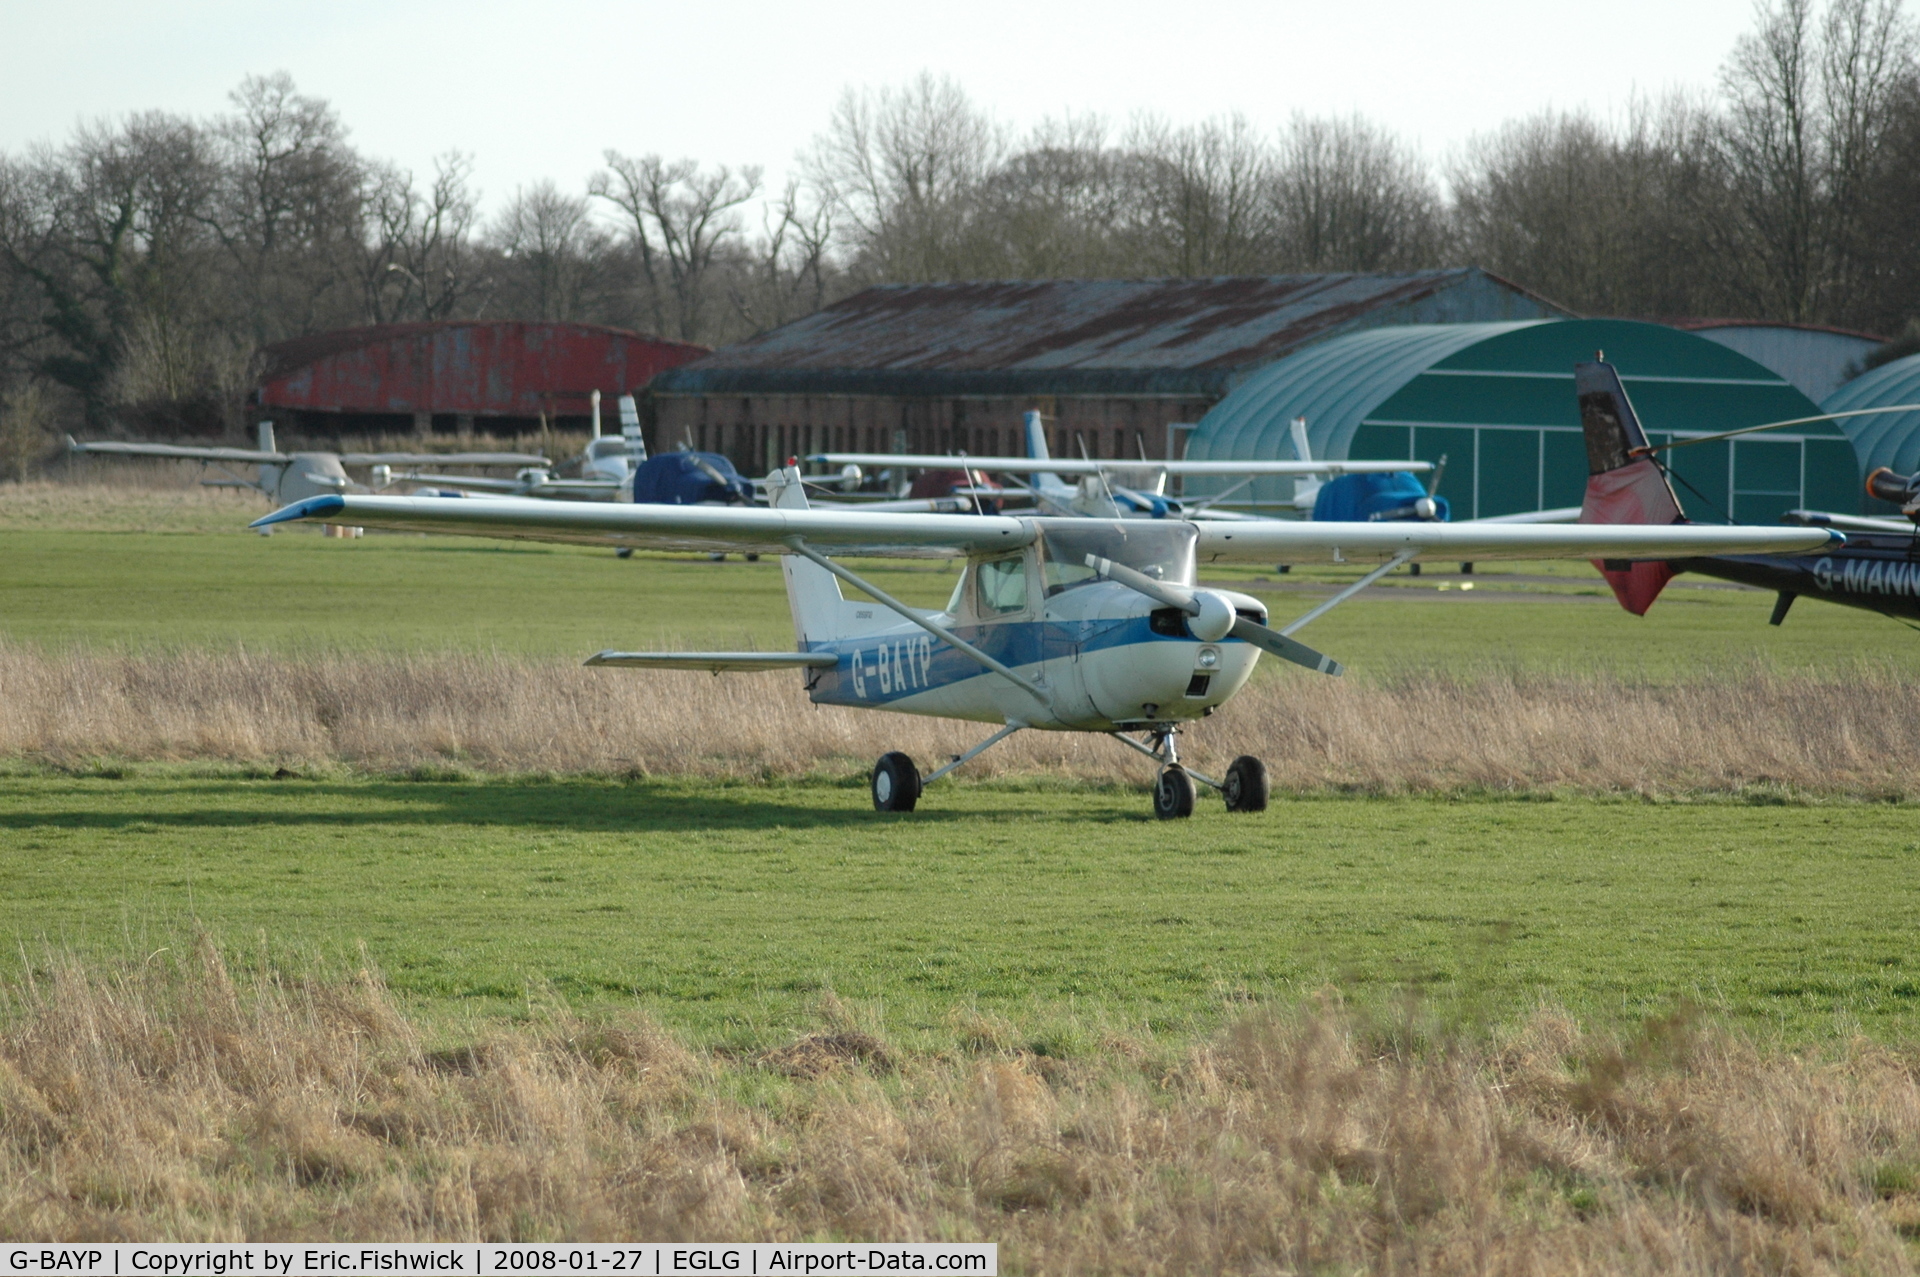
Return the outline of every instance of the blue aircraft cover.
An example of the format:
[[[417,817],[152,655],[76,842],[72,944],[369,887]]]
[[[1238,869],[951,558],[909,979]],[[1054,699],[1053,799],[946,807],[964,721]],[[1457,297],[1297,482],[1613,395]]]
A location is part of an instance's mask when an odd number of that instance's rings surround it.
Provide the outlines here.
[[[1387,473],[1343,475],[1327,482],[1321,487],[1316,499],[1312,517],[1316,521],[1364,522],[1379,519],[1414,518],[1413,504],[1427,494],[1421,479],[1412,472],[1399,471]],[[1450,512],[1446,497],[1434,496],[1438,520],[1449,521]]]
[[[654,456],[639,466],[634,474],[632,500],[636,503],[688,505],[712,502],[731,504],[753,502],[752,486],[725,456],[709,452],[677,451]]]

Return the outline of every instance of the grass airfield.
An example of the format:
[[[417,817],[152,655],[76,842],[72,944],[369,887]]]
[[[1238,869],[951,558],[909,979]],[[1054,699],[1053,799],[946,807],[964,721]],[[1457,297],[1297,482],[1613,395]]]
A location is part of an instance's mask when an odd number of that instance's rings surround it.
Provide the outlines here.
[[[313,527],[284,528],[267,538],[243,530],[266,506],[249,493],[94,489],[113,494],[110,504],[0,496],[0,641],[131,649],[240,645],[277,649],[462,650],[584,657],[607,646],[790,649],[792,629],[777,561],[642,555],[623,561],[596,549],[373,533],[358,540],[323,539]],[[1343,661],[1356,679],[1430,668],[1607,669],[1642,676],[1697,675],[1739,663],[1813,669],[1868,661],[1920,672],[1920,638],[1894,619],[1801,600],[1783,627],[1766,625],[1774,596],[1682,575],[1645,619],[1625,614],[1586,563],[1477,564],[1472,578],[1458,576],[1457,564],[1433,563],[1422,577],[1399,574],[1313,623],[1301,637]],[[1237,566],[1203,568],[1202,579],[1266,597],[1277,624],[1306,610],[1361,569],[1295,568],[1291,573]],[[862,566],[875,582],[915,606],[942,606],[956,581],[950,564],[900,561]],[[1260,677],[1299,677],[1263,661]]]
[[[1107,1023],[1178,1036],[1208,1031],[1252,1002],[1292,1003],[1327,987],[1383,1004],[1409,992],[1461,1016],[1495,1022],[1554,1000],[1595,1025],[1626,1024],[1689,1000],[1760,1033],[1794,1042],[1913,1035],[1920,982],[1909,942],[1920,906],[1911,808],[1836,798],[1652,803],[1565,795],[1280,799],[1265,817],[1231,819],[1208,799],[1188,825],[1153,823],[1143,791],[1006,781],[937,788],[911,818],[876,818],[857,778],[770,786],[553,777],[418,779],[336,773],[275,781],[231,769],[106,761],[86,774],[53,773],[24,761],[0,778],[0,928],[16,965],[47,946],[103,956],[154,951],[203,928],[264,963],[332,959],[361,943],[398,989],[441,1016],[517,1017],[550,995],[585,1006],[640,1005],[705,1040],[744,1046],[788,1040],[827,989],[903,1040],[938,1044],[964,1008],[991,1009],[1055,1052],[1085,1050]],[[585,655],[604,646],[790,644],[778,567],[416,537],[328,540],[300,529],[263,539],[237,530],[259,505],[190,495],[90,508],[0,506],[0,640],[47,647],[261,646],[298,650],[491,650]],[[1304,636],[1366,677],[1477,664],[1699,676],[1754,661],[1789,671],[1857,661],[1920,667],[1920,640],[1892,620],[1802,601],[1784,628],[1766,626],[1771,596],[1739,590],[1673,588],[1645,620],[1623,614],[1585,565],[1481,565],[1469,597],[1455,575],[1405,578],[1318,621]],[[1310,607],[1315,590],[1356,572],[1244,570],[1204,575],[1268,595],[1279,618]],[[875,578],[916,604],[944,602],[954,575],[925,564],[876,567]]]
[[[398,991],[444,1018],[521,1017],[555,995],[581,1011],[633,1005],[705,1042],[761,1050],[813,1025],[819,998],[829,989],[894,1041],[933,1049],[949,1040],[961,1010],[1004,1017],[1043,1055],[1081,1054],[1107,1029],[1177,1038],[1206,1032],[1254,1004],[1291,1005],[1327,988],[1377,1008],[1411,993],[1447,1017],[1500,1021],[1557,1002],[1591,1025],[1626,1026],[1685,1002],[1785,1042],[1911,1035],[1920,998],[1914,813],[1897,805],[1657,804],[1596,800],[1284,798],[1262,818],[1231,817],[1212,802],[1178,828],[1153,822],[1138,791],[1001,782],[935,790],[912,817],[876,817],[859,786],[533,778],[433,781],[351,776],[271,781],[147,766],[120,778],[27,774],[0,778],[0,930],[14,962],[46,945],[109,958],[185,945],[203,927],[233,946],[241,963],[350,965],[360,943]]]

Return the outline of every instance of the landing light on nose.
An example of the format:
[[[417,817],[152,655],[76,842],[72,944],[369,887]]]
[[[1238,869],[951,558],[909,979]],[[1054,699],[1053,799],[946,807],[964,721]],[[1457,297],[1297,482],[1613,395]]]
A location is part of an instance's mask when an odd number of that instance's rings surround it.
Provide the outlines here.
[[[1219,663],[1219,653],[1217,649],[1210,647],[1204,647],[1199,652],[1195,661],[1201,669],[1211,670],[1217,667]]]

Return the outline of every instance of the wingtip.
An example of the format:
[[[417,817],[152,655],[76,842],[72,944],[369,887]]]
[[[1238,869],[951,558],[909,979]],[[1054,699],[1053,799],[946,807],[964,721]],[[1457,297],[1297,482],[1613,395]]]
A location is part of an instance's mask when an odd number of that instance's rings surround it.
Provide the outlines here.
[[[305,519],[320,518],[339,513],[345,506],[345,499],[338,495],[322,495],[301,500],[278,510],[249,524],[249,528],[256,529],[281,523]]]
[[[1826,548],[1832,550],[1842,548],[1849,542],[1845,533],[1832,529],[1828,529],[1829,540]]]

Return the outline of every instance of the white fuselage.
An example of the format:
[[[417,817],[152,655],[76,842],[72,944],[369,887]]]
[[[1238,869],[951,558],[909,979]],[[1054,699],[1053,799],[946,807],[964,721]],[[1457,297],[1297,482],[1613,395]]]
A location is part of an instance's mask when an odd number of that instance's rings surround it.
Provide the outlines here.
[[[1091,580],[1047,597],[1040,607],[1005,616],[982,617],[964,580],[953,610],[931,618],[1027,679],[1044,693],[1045,701],[883,607],[844,602],[849,629],[868,622],[870,630],[808,644],[808,650],[834,652],[840,661],[833,669],[809,672],[809,692],[815,702],[991,722],[1019,721],[1037,729],[1110,731],[1120,727],[1191,720],[1206,715],[1243,686],[1260,653],[1237,638],[1203,643],[1188,632],[1184,616],[1119,584]],[[1264,623],[1265,606],[1250,596],[1220,591],[1237,609]]]

